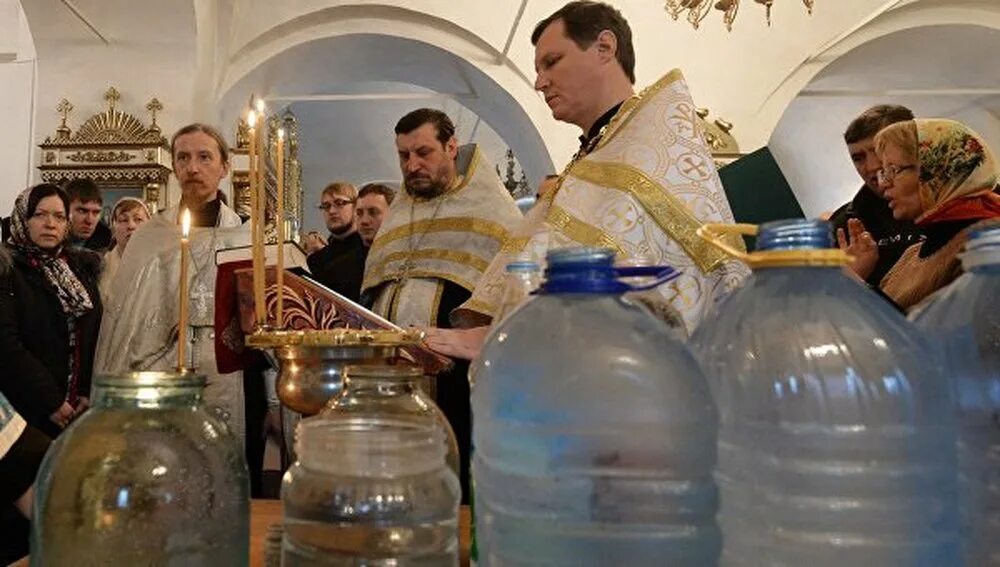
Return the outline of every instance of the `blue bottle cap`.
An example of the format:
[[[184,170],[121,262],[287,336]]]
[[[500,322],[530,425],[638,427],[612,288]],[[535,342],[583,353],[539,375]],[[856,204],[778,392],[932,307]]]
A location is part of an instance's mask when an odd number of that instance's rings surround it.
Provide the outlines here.
[[[545,280],[540,290],[541,293],[572,293],[617,294],[651,288],[676,278],[681,274],[667,266],[660,266],[629,268],[618,268],[614,267],[615,251],[607,248],[572,247],[550,250],[547,255],[547,268],[545,272]],[[631,285],[620,280],[623,277],[654,277],[652,281],[644,285]]]
[[[813,249],[829,249],[836,248],[833,237],[830,222],[814,219],[790,219],[765,223],[760,225],[756,248],[758,251],[777,250]]]

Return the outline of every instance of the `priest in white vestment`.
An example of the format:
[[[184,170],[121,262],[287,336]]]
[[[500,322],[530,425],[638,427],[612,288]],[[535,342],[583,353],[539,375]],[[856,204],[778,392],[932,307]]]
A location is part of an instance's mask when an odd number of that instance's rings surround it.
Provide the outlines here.
[[[173,166],[182,188],[181,203],[155,216],[132,236],[111,286],[102,324],[96,355],[95,373],[116,374],[138,371],[174,371],[177,366],[178,336],[187,342],[185,366],[207,376],[204,400],[207,409],[226,424],[239,440],[243,440],[245,428],[242,372],[220,374],[217,369],[214,346],[214,298],[217,272],[215,258],[217,250],[250,245],[250,232],[237,214],[224,203],[219,184],[229,171],[228,146],[218,130],[203,124],[192,124],[181,129],[173,137],[171,147]],[[180,272],[180,218],[183,208],[191,211],[193,221],[190,236],[191,257],[188,267],[189,317],[187,328],[178,333],[178,295]]]

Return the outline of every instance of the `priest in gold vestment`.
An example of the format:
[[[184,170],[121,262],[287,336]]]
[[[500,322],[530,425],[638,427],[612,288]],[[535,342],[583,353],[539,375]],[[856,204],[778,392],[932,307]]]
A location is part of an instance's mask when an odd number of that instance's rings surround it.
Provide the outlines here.
[[[682,74],[675,69],[636,96],[633,88],[635,59],[629,25],[615,8],[601,2],[572,2],[537,24],[533,34],[537,75],[535,84],[558,120],[575,124],[583,131],[580,150],[562,172],[556,188],[543,196],[488,268],[469,301],[452,313],[452,323],[464,330],[430,329],[427,344],[445,355],[475,358],[500,302],[505,264],[526,257],[542,262],[548,249],[569,246],[600,246],[615,249],[620,260],[669,265],[683,272],[681,277],[657,289],[653,302],[678,315],[691,333],[717,301],[737,286],[749,272],[743,264],[729,259],[696,236],[695,231],[702,223],[730,223],[734,220]]]
[[[373,302],[375,312],[400,326],[448,327],[450,312],[469,298],[476,283],[522,217],[511,196],[475,145],[458,146],[451,120],[441,111],[420,108],[403,117],[395,127],[397,149],[404,184],[390,206],[387,220],[382,224],[369,252],[361,295]],[[469,386],[466,378],[467,364],[463,360],[449,373],[437,378],[437,401],[456,433],[461,455],[463,494],[467,495],[470,430]]]

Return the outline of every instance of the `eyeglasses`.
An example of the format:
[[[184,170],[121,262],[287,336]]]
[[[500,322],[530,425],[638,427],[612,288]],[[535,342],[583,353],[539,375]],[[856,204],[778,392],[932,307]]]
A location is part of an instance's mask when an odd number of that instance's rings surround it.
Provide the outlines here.
[[[892,182],[896,176],[902,172],[909,170],[916,170],[916,165],[891,166],[891,165],[879,170],[877,174],[879,184],[884,183]]]
[[[355,200],[351,199],[333,199],[332,202],[324,202],[318,205],[319,210],[327,211],[334,207],[339,209],[355,203]]]

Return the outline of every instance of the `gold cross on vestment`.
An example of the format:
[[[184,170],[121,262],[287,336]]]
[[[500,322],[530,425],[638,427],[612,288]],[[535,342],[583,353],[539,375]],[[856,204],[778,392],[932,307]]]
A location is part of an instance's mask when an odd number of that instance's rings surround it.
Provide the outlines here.
[[[683,159],[683,164],[688,167],[681,167],[683,174],[689,174],[695,171],[699,177],[705,177],[707,174],[704,163],[700,160],[694,159],[689,156]]]

